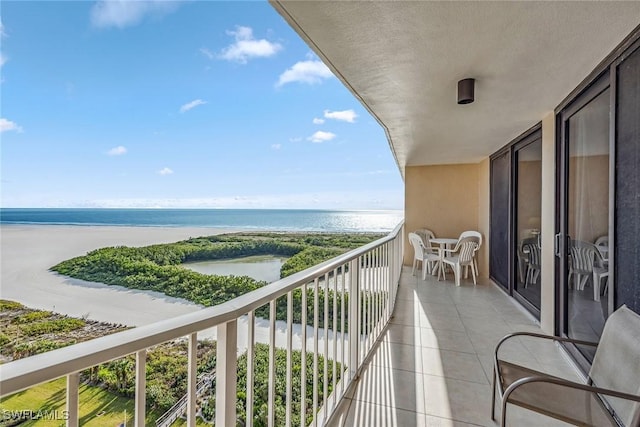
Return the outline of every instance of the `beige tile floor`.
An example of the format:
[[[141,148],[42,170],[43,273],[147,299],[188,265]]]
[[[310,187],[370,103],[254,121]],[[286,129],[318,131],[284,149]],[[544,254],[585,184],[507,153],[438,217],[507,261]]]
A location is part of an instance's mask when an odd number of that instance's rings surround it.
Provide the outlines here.
[[[519,331],[542,332],[534,318],[487,279],[476,286],[469,280],[464,280],[461,287],[456,287],[450,274],[447,281],[438,281],[430,276],[424,281],[412,274],[406,267],[402,275],[393,318],[377,344],[353,390],[341,401],[331,426],[496,426],[490,416],[493,351],[498,341],[508,333]],[[577,372],[560,349],[553,344],[541,346],[525,339],[516,339],[503,353],[506,359],[537,369],[550,370],[555,374],[574,380],[580,380]],[[509,426],[560,426],[565,424],[517,407],[509,406],[508,419]]]

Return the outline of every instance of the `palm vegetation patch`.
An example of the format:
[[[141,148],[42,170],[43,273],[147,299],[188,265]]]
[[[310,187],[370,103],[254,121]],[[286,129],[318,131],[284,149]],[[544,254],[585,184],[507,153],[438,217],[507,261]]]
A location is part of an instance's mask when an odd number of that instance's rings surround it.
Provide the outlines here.
[[[202,274],[185,268],[180,264],[189,262],[230,259],[256,255],[272,255],[289,257],[281,267],[280,278],[286,277],[380,238],[383,234],[371,233],[346,234],[342,233],[235,233],[193,238],[175,243],[136,247],[117,246],[97,249],[85,255],[67,260],[53,266],[52,270],[64,275],[79,279],[141,290],[153,290],[169,296],[183,298],[204,306],[215,306],[262,287],[268,283],[245,276],[227,276]],[[294,293],[294,321],[301,324],[301,292],[298,288]],[[280,298],[277,303],[277,320],[286,320],[286,298]],[[257,309],[256,314],[261,317],[268,317],[268,306]],[[320,306],[324,304],[325,292],[318,292]],[[313,310],[308,310],[307,324],[313,322]],[[314,299],[313,290],[309,290],[308,300],[310,306]],[[333,293],[329,291],[325,297],[333,299]]]

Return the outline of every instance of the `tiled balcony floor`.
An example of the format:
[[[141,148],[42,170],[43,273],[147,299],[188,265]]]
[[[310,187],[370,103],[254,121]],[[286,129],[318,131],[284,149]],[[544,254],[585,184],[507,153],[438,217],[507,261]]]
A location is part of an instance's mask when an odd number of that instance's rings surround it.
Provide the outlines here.
[[[468,425],[497,426],[490,418],[491,382],[494,347],[505,334],[518,331],[542,332],[534,319],[512,299],[487,280],[481,281],[475,287],[470,280],[463,280],[461,287],[456,287],[451,273],[446,281],[438,281],[429,275],[425,281],[411,274],[411,268],[405,268],[402,275],[393,318],[376,347],[353,391],[341,403],[338,412],[331,422],[335,426],[462,426]],[[555,344],[541,345],[538,340],[535,345],[525,338],[513,342],[501,352],[504,358],[539,370],[543,370],[574,380],[579,380],[578,374]],[[508,426],[546,426],[567,425],[544,416],[510,405],[508,412]]]

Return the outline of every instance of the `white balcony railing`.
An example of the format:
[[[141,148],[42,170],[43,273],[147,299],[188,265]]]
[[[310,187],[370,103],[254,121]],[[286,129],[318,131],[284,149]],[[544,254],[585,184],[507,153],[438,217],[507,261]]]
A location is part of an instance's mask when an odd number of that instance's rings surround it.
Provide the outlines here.
[[[238,319],[247,317],[247,353],[246,426],[252,426],[255,369],[255,310],[269,303],[269,347],[268,426],[275,426],[276,326],[276,305],[279,298],[286,298],[287,305],[286,336],[286,425],[292,425],[292,414],[299,413],[302,426],[306,425],[307,401],[303,397],[294,409],[292,382],[292,364],[294,325],[294,294],[301,299],[301,338],[300,396],[307,396],[306,384],[313,384],[312,425],[323,425],[330,417],[359,371],[392,314],[402,265],[402,222],[388,236],[222,304],[170,319],[128,330],[8,363],[0,366],[0,398],[61,377],[67,377],[66,399],[68,415],[67,426],[78,426],[79,412],[79,387],[80,371],[136,353],[135,410],[135,426],[145,426],[145,375],[146,349],[182,337],[188,337],[187,425],[195,427],[197,386],[197,332],[213,327],[217,327],[217,358],[215,391],[216,426],[236,426],[238,338]],[[307,358],[313,358],[313,369],[308,373]],[[319,371],[319,356],[323,357],[325,368]],[[306,318],[314,318],[308,326]],[[322,294],[324,307],[319,303]]]

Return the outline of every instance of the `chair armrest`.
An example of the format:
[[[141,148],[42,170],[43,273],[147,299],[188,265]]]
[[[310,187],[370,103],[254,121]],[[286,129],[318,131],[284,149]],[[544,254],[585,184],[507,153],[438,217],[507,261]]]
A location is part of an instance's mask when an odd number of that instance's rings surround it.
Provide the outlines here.
[[[632,401],[640,402],[640,395],[636,395],[590,385],[578,383],[556,377],[531,376],[519,379],[513,383],[505,390],[503,398],[507,400],[510,394],[517,388],[526,384],[536,382],[544,382],[586,391],[598,394],[606,395]]]
[[[567,342],[580,345],[585,345],[597,347],[598,343],[594,342],[585,341],[562,337],[550,335],[536,333],[530,332],[518,332],[509,334],[502,338],[496,346],[495,351],[495,355],[497,359],[498,351],[502,344],[508,340],[515,337],[520,336],[527,336],[537,338],[550,340],[560,342]]]
[[[514,337],[525,336],[555,341],[556,342],[567,342],[580,345],[585,345],[590,346],[597,347],[598,343],[579,340],[568,338],[549,335],[529,332],[516,332],[508,335],[502,338],[496,346],[494,354],[494,368],[496,372],[499,372],[498,365],[498,356],[499,350],[502,344]]]
[[[575,382],[552,376],[542,376],[539,375],[522,378],[512,383],[503,393],[501,389],[502,405],[501,426],[506,427],[506,416],[507,404],[512,393],[520,387],[535,383],[545,383],[554,384],[562,388],[582,390],[586,392],[595,394],[602,401],[601,395],[609,396],[632,401],[640,402],[640,395],[631,394],[618,391]],[[614,418],[617,425],[622,425],[616,413],[610,413]],[[610,404],[603,402],[606,410],[610,410]],[[552,416],[550,412],[545,414]]]

